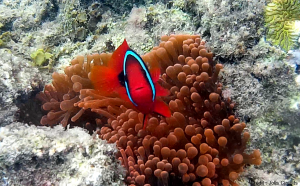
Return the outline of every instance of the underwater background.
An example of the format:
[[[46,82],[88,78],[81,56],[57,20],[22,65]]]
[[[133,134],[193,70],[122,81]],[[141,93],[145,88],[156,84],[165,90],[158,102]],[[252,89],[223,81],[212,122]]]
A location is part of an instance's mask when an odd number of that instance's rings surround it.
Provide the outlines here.
[[[72,0],[0,0],[0,185],[31,185],[110,185],[218,185],[300,185],[300,93],[300,77],[299,73],[300,55],[299,47],[300,23],[300,0],[156,0],[94,1]],[[97,62],[107,64],[113,52],[120,46],[124,39],[146,61],[159,61],[162,71],[160,84],[171,91],[171,96],[163,98],[173,112],[170,120],[153,114],[146,132],[141,131],[140,112],[120,98],[96,95],[88,74]],[[197,61],[197,56],[204,58],[209,62]],[[176,49],[175,58],[168,44]],[[200,72],[207,72],[209,81],[203,76]],[[159,55],[159,49],[168,52]],[[206,83],[195,85],[190,81]],[[213,112],[221,108],[221,114]],[[220,141],[226,137],[226,144]],[[128,122],[135,120],[131,127]],[[184,57],[181,62],[179,53]],[[175,100],[182,100],[182,104]]]

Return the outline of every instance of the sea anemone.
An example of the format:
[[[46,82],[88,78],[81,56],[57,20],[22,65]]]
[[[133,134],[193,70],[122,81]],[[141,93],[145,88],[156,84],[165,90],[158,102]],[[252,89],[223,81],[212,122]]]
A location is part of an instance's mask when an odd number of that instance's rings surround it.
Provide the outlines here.
[[[153,64],[160,64],[162,73],[159,83],[165,88],[170,90],[171,94],[161,99],[169,105],[172,115],[169,119],[156,114],[150,115],[146,130],[143,129],[143,114],[134,108],[132,104],[117,97],[105,97],[94,90],[89,78],[89,73],[94,65],[106,65],[109,61],[111,54],[98,54],[88,55],[86,60],[81,56],[71,61],[71,65],[65,69],[65,74],[54,74],[52,85],[46,85],[44,92],[39,93],[38,98],[44,102],[43,109],[48,110],[48,114],[42,118],[41,123],[51,125],[62,123],[65,127],[68,123],[75,124],[81,117],[95,113],[84,126],[89,127],[95,124],[99,137],[117,145],[119,152],[117,156],[127,170],[126,183],[134,185],[208,185],[221,183],[225,186],[230,185],[237,185],[235,181],[243,170],[246,164],[260,165],[261,161],[259,149],[249,154],[245,154],[246,145],[250,138],[249,132],[245,131],[246,124],[238,119],[234,114],[234,105],[229,98],[225,99],[222,96],[222,84],[218,82],[218,75],[224,66],[213,61],[213,54],[206,49],[205,44],[199,36],[181,35],[172,35],[170,36],[163,36],[160,45],[142,57],[150,69]]]

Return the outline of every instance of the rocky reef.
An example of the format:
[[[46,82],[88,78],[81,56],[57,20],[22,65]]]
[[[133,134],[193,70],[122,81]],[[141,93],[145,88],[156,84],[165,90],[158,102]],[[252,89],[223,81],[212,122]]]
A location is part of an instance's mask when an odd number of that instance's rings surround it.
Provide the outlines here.
[[[109,186],[114,185],[124,185],[122,179],[124,171],[115,156],[117,150],[114,144],[107,144],[107,142],[89,134],[81,128],[77,128],[65,130],[62,126],[57,126],[53,128],[43,127],[29,126],[22,123],[16,123],[0,128],[0,149],[1,185],[92,185],[105,185]]]
[[[25,170],[31,170],[36,180],[48,180],[55,183],[53,175],[56,170],[38,169],[33,166],[42,165],[48,168],[52,167],[66,171],[61,175],[60,180],[80,178],[85,176],[79,167],[72,169],[79,174],[75,175],[68,170],[72,160],[68,158],[75,155],[79,148],[75,143],[87,146],[94,143],[99,144],[111,153],[117,152],[113,147],[90,136],[81,129],[76,128],[65,131],[60,127],[49,128],[45,127],[25,126],[25,123],[32,125],[39,125],[40,119],[45,113],[41,108],[41,104],[35,98],[36,94],[43,89],[44,85],[50,83],[52,71],[62,73],[75,56],[106,52],[112,52],[126,38],[130,46],[140,54],[145,54],[158,44],[161,36],[165,34],[200,34],[202,39],[206,41],[205,47],[214,53],[214,59],[224,67],[220,72],[219,77],[222,84],[222,97],[231,99],[235,104],[234,114],[238,117],[241,122],[246,122],[251,138],[248,144],[248,150],[260,149],[262,160],[261,166],[249,166],[236,182],[242,185],[251,185],[275,181],[286,184],[300,182],[299,173],[299,114],[299,70],[298,66],[299,52],[299,41],[293,38],[293,46],[295,50],[291,52],[283,51],[280,47],[266,41],[265,14],[266,6],[273,1],[222,0],[214,0],[198,1],[194,0],[152,1],[113,1],[94,2],[75,0],[70,1],[58,0],[49,1],[3,0],[0,4],[0,84],[1,96],[0,100],[1,152],[0,156],[5,161],[14,154],[7,150],[12,148],[5,144],[10,140],[16,139],[16,146],[24,144],[17,140],[18,136],[29,137],[37,131],[47,137],[48,141],[54,141],[62,138],[53,134],[73,136],[70,145],[74,147],[64,152],[58,152],[59,160],[53,160],[54,156],[49,155],[50,150],[55,144],[45,147],[44,160],[38,159],[34,153],[25,148],[23,154],[1,165],[0,174],[2,183],[11,185],[18,172],[26,178]],[[23,171],[19,163],[23,161],[23,157],[29,165]],[[50,171],[47,177],[40,178],[40,171]],[[90,165],[89,161],[94,158],[89,154],[90,158],[83,161],[85,165]],[[122,179],[116,176],[111,183],[123,184],[116,179]],[[116,162],[110,159],[110,154],[103,157],[111,160],[113,165],[117,167]],[[101,175],[90,170],[90,174],[96,174],[101,182]],[[59,163],[61,159],[68,163],[66,167]],[[86,127],[87,122],[83,120],[79,126]],[[88,180],[84,180],[79,185],[88,185]],[[86,138],[87,142],[81,142],[80,138]],[[15,163],[14,169],[7,168]],[[80,133],[80,137],[76,137],[75,133]],[[111,175],[120,175],[114,173],[110,170]],[[83,153],[77,158],[82,159]],[[99,127],[103,124],[101,120]]]

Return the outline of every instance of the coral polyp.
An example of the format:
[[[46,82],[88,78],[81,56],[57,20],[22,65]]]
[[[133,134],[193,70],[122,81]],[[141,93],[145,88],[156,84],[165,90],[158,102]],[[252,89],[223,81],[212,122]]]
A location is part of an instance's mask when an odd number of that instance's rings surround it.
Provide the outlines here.
[[[280,46],[283,50],[287,51],[293,48],[300,33],[300,28],[299,24],[300,18],[300,0],[274,0],[266,6],[265,13],[265,25],[267,29],[266,37],[267,41],[271,42],[274,45]]]

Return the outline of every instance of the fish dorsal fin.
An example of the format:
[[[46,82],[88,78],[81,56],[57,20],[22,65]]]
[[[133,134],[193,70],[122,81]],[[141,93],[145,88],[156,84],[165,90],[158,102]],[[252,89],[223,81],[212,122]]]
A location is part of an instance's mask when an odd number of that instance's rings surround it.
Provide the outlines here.
[[[124,57],[127,51],[130,49],[127,43],[126,39],[124,39],[123,43],[114,51],[110,60],[108,64],[109,67],[115,69],[116,72],[118,73],[122,71],[123,69],[123,63]]]
[[[125,54],[129,48],[128,44],[127,43],[125,39],[122,44],[114,51],[107,65],[100,65],[94,66],[91,72],[90,78],[93,84],[95,89],[101,94],[107,96],[112,95],[112,94],[117,91],[115,90],[121,88],[122,90],[122,85],[119,80],[119,76],[118,76],[123,70],[123,62]],[[121,95],[121,96],[125,97],[126,95],[125,96]]]

